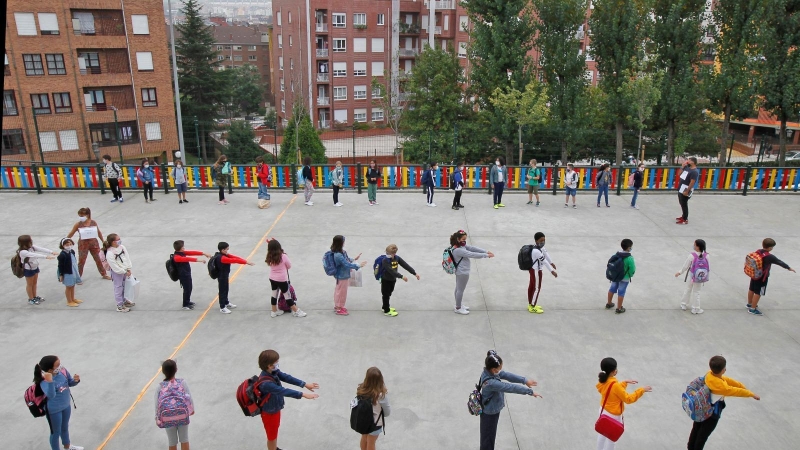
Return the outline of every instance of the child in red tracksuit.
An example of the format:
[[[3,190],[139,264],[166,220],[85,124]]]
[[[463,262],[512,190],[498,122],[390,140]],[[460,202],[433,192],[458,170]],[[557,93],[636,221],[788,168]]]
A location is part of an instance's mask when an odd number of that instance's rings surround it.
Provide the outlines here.
[[[256,173],[258,181],[258,200],[269,200],[270,198],[267,187],[271,183],[272,178],[269,165],[264,162],[263,157],[259,156],[255,159],[257,164],[256,169]]]
[[[183,301],[182,310],[193,310],[195,305],[191,300],[192,289],[193,289],[190,262],[197,262],[203,263],[207,262],[194,256],[204,256],[211,259],[212,255],[206,254],[200,251],[185,250],[183,240],[178,240],[173,243],[174,252],[173,259],[177,268],[179,281],[183,290]]]
[[[230,310],[238,307],[228,301],[230,269],[231,264],[246,264],[252,266],[255,264],[244,259],[229,253],[229,244],[225,242],[219,242],[218,247],[219,253],[213,257],[217,258],[216,265],[218,272],[218,280],[220,312],[224,314],[231,314]]]

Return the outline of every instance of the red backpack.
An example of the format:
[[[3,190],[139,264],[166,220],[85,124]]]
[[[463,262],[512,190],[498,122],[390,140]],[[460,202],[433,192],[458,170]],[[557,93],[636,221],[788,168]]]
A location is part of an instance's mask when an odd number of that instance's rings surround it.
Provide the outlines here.
[[[33,417],[41,417],[47,415],[47,398],[40,387],[35,383],[26,389],[24,395],[24,399]]]
[[[744,273],[754,280],[761,280],[764,276],[764,269],[763,258],[769,255],[769,252],[762,250],[757,250],[747,255],[745,259],[744,269]]]
[[[259,390],[258,386],[265,381],[275,382],[274,377],[267,375],[261,376],[254,376],[242,382],[236,392],[236,399],[245,416],[251,417],[260,416],[263,405],[270,399],[271,394],[267,393],[262,399],[262,394]]]

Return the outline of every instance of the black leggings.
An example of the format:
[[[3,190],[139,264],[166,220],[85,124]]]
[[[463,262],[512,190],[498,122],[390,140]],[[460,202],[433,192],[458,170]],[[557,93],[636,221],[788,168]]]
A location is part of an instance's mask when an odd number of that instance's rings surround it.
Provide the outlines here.
[[[223,201],[225,198],[225,186],[223,185],[219,185],[219,201]]]
[[[334,204],[338,204],[339,202],[339,193],[340,187],[336,185],[334,185],[332,186],[333,192],[333,202]]]
[[[149,183],[144,183],[143,188],[143,193],[146,200],[152,200],[153,198],[153,183],[151,182]],[[148,196],[148,192],[149,194],[149,199]]]
[[[109,178],[108,181],[111,190],[114,197],[114,199],[118,199],[122,198],[122,194],[119,185],[119,180],[116,178]]]
[[[461,205],[460,201],[462,194],[463,191],[459,190],[460,191],[455,191],[455,194],[453,200],[453,205],[451,206],[459,206]]]
[[[683,220],[688,220],[689,212],[688,204],[689,198],[689,197],[684,195],[681,193],[678,194],[679,198],[679,202],[681,207]]]
[[[284,296],[287,304],[290,307],[294,306],[294,299],[288,295],[289,289],[289,281],[280,282],[270,279],[270,283],[272,291],[271,305],[276,306],[278,301],[278,297],[276,295],[276,290],[278,296],[285,294]]]
[[[492,185],[494,186],[493,193],[493,197],[494,203],[495,205],[503,203],[502,202],[502,196],[504,188],[504,183],[502,182],[497,182]]]

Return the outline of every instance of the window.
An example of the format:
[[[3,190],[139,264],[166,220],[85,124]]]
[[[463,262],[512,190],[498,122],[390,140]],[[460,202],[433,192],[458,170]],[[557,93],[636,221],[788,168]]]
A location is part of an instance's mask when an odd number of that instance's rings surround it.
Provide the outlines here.
[[[366,13],[354,13],[353,16],[353,23],[354,27],[366,27],[367,24],[366,19]]]
[[[279,56],[278,60],[279,64],[279,70],[283,70],[284,69],[283,56]]]
[[[46,54],[46,59],[48,71],[48,75],[65,75],[66,71],[64,61],[63,54]]]
[[[590,84],[592,84],[594,79],[594,72],[590,70],[586,70],[588,71],[585,71],[585,77],[586,81]]]
[[[39,23],[39,28],[42,35],[59,35],[59,30],[57,16],[55,13],[38,13]]]
[[[459,27],[457,31],[467,31],[468,27],[468,16],[460,16],[459,19]]]
[[[105,111],[107,110],[105,102],[104,93],[103,89],[87,89],[84,94],[84,98],[86,106],[87,111]]]
[[[248,61],[255,61],[257,60],[257,56],[255,55],[248,55]]]
[[[285,89],[285,84],[283,76],[282,78],[280,78],[280,90],[282,93]]]
[[[57,151],[59,150],[56,136],[56,132],[52,131],[40,131],[39,134],[39,142],[41,146],[41,152],[47,152]]]
[[[132,15],[131,18],[132,22],[133,34],[136,35],[150,35],[149,30],[148,15]]]
[[[384,113],[382,109],[377,109],[373,108],[372,110],[371,117],[371,121],[374,122],[380,122],[384,121]]]
[[[281,99],[281,112],[284,112],[285,114],[285,99]]]
[[[276,13],[276,20],[277,24],[279,27],[282,26],[281,15],[281,11],[278,11],[277,15]]]
[[[385,25],[385,14],[380,13],[382,14],[377,14],[377,25],[381,26]]]
[[[234,51],[242,51],[243,47],[240,45],[234,45],[233,48]]]
[[[41,55],[37,54],[23,54],[23,59],[27,76],[33,76],[44,75],[44,70],[42,62]]]
[[[33,13],[18,13],[16,12],[14,13],[17,30],[18,35],[23,36],[33,36],[37,35],[36,25]]]
[[[346,39],[344,38],[334,38],[333,41],[333,52],[346,52]]]
[[[283,48],[283,45],[282,34],[279,34],[278,37],[278,48]]]
[[[216,48],[217,51],[221,51],[223,50],[223,46],[221,45],[217,45]]]
[[[339,109],[341,110],[334,110],[334,121],[337,122],[343,123],[347,123],[348,119],[348,110],[344,109]]]
[[[347,87],[335,87],[333,88],[334,96],[334,100],[346,100],[347,98]]]
[[[153,67],[152,54],[151,52],[136,52],[137,65],[139,71],[153,71]]]
[[[61,149],[64,151],[79,150],[78,138],[76,130],[63,130],[59,132],[59,136],[61,144]]]
[[[2,129],[2,155],[22,154],[26,153],[22,129]]]
[[[225,56],[219,55],[217,57],[217,61],[223,61],[225,60]]]
[[[346,26],[346,15],[343,13],[333,13],[332,16],[332,23],[334,28],[345,28]],[[35,30],[34,33],[35,35]]]
[[[458,57],[461,58],[466,58],[467,56],[467,43],[465,42],[459,42],[458,45]]]
[[[371,45],[371,51],[374,53],[380,53],[384,52],[384,48],[385,46],[384,42],[384,38],[372,38]]]
[[[586,51],[585,49],[586,57],[586,61],[594,61],[594,55],[593,57],[591,46],[586,46]]]
[[[73,12],[73,28],[76,34],[92,35],[96,34],[95,22],[95,18],[93,12]],[[78,25],[76,28],[76,20]]]
[[[429,23],[429,19],[428,15],[423,15],[422,18],[422,24],[421,26],[422,30],[427,30],[428,28]]]
[[[287,15],[288,23],[291,24],[292,22],[292,12],[290,11],[288,11],[288,17]]]
[[[255,45],[252,45],[248,46],[248,51],[257,51],[257,46]]]
[[[53,93],[53,101],[55,109],[55,113],[72,113],[73,111],[71,101],[70,93],[66,92],[60,93]]]
[[[383,97],[383,92],[382,92],[384,88],[381,86],[376,86],[372,88],[372,98],[375,99],[379,99]]]
[[[31,94],[31,100],[34,114],[38,115],[47,114],[51,114],[51,111],[48,94],[44,93],[42,94]]]
[[[366,69],[367,63],[365,62],[354,62],[354,76],[366,76]]]
[[[294,69],[293,58],[290,58],[290,69],[292,70]]]
[[[363,109],[354,109],[354,122],[366,122],[367,120],[367,113],[365,108],[361,108]]]
[[[18,111],[14,91],[12,90],[4,90],[3,109],[3,116],[18,116]]]
[[[445,31],[449,31],[449,24],[450,22],[449,15],[444,15],[443,18],[443,30]]]
[[[226,45],[222,48],[224,48],[224,50],[231,50],[231,46],[230,45]]]
[[[289,44],[291,48],[293,45],[293,38],[291,34],[289,37]]]
[[[102,73],[99,60],[99,53],[95,52],[88,52],[86,53],[79,53],[79,68],[82,74],[98,74]]]
[[[333,65],[333,76],[336,77],[346,77],[347,75],[347,63],[345,62],[334,62]]]
[[[373,61],[372,64],[371,70],[372,70],[371,74],[373,77],[377,77],[384,76],[384,62],[382,61]]]
[[[234,55],[234,61],[242,61],[243,59],[241,55]]]
[[[354,99],[357,100],[362,100],[367,98],[367,86],[363,85],[359,85],[361,86],[354,86]]]
[[[97,142],[101,147],[117,145],[117,139],[122,145],[139,143],[138,127],[136,121],[124,121],[117,124],[113,122],[94,124],[90,124],[89,128],[92,142]]]
[[[146,140],[150,141],[155,140],[162,140],[160,124],[159,122],[153,122],[151,123],[145,123]]]
[[[143,107],[154,107],[158,105],[157,100],[157,93],[156,88],[141,88],[142,98],[142,103]]]
[[[357,53],[361,53],[366,52],[366,45],[367,39],[365,38],[354,38],[353,41],[353,52]]]

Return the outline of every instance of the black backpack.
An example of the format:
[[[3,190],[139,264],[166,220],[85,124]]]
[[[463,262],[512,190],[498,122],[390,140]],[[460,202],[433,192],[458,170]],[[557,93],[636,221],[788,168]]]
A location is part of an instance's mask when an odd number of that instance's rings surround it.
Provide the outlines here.
[[[217,279],[219,275],[219,267],[221,256],[222,256],[220,252],[216,252],[214,256],[210,258],[207,264],[209,275],[212,279]]]
[[[613,282],[617,282],[622,281],[625,277],[626,273],[625,272],[624,262],[625,258],[629,257],[629,254],[623,254],[619,253],[616,253],[608,260],[606,272],[606,278]]]
[[[169,258],[166,262],[166,269],[169,276],[172,281],[178,281],[179,278],[178,273],[178,269],[176,264],[174,260],[174,254],[171,254]]]
[[[383,417],[383,409],[380,413],[377,420],[373,421],[373,407],[369,398],[363,397],[356,397],[351,403],[351,408],[350,425],[353,430],[362,435],[371,433],[381,428],[376,424],[380,423]],[[383,429],[385,435],[385,426]]]
[[[456,171],[455,170],[451,172],[449,178],[449,188],[450,190],[454,190],[456,189],[456,185],[455,176]]]
[[[525,245],[519,250],[518,257],[518,265],[520,270],[526,271],[532,269],[534,263],[532,257],[532,250],[536,247],[533,245]]]

